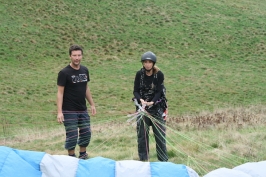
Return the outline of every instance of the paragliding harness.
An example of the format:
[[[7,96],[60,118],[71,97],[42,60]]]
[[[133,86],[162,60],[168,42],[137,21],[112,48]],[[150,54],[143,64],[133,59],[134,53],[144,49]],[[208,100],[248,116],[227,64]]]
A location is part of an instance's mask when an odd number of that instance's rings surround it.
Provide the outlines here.
[[[161,109],[162,107],[163,112],[163,116],[164,120],[166,120],[168,113],[168,107],[166,95],[166,89],[164,85],[163,86],[162,92],[161,94],[161,98],[153,104],[156,105],[160,104]],[[145,71],[143,67],[141,70],[141,72],[140,87],[142,88],[144,84],[143,82],[144,78],[144,75]],[[158,82],[157,73],[154,74],[153,84],[155,85],[154,82],[155,79],[158,85]],[[140,95],[142,95],[142,89],[140,89]]]

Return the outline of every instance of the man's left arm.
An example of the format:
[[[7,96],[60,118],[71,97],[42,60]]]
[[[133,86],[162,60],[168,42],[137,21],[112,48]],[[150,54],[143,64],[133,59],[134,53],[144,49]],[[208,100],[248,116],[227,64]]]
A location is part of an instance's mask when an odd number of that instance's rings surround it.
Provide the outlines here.
[[[91,107],[91,111],[92,115],[95,115],[96,114],[96,110],[94,102],[92,96],[90,89],[87,84],[86,89],[86,98],[89,103]]]

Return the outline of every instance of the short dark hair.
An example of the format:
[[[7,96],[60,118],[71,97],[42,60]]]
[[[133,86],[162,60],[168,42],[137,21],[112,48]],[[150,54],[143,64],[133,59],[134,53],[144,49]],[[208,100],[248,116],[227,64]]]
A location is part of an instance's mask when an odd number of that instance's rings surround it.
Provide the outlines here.
[[[77,45],[71,45],[69,49],[69,54],[71,57],[72,51],[81,51],[82,55],[83,54],[83,50],[81,46]]]

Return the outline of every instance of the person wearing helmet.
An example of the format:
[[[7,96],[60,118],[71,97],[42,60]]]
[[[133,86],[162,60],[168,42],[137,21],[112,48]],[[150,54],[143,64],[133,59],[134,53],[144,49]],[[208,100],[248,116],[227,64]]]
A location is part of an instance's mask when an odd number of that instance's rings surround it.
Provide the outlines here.
[[[164,110],[159,102],[163,94],[164,86],[164,75],[162,71],[156,66],[155,66],[157,58],[153,52],[149,51],[141,55],[142,68],[136,72],[134,83],[134,89],[133,93],[134,97],[138,102],[152,117],[148,117],[144,116],[138,118],[137,123],[137,129],[138,151],[139,159],[142,161],[149,161],[149,127],[152,126],[153,131],[156,143],[156,147],[157,157],[159,161],[168,161],[165,134],[166,129],[165,126],[165,121],[163,117]]]

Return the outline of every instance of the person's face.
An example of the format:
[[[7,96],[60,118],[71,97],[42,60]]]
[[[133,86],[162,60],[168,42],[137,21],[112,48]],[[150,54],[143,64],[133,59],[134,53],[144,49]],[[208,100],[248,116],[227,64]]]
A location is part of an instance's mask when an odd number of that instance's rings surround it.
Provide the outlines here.
[[[153,63],[151,60],[144,60],[143,63],[144,68],[149,71],[150,70],[152,69],[154,64]]]
[[[74,66],[79,66],[82,58],[82,51],[78,50],[74,51],[73,50],[70,56],[71,62]]]

